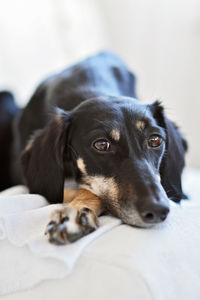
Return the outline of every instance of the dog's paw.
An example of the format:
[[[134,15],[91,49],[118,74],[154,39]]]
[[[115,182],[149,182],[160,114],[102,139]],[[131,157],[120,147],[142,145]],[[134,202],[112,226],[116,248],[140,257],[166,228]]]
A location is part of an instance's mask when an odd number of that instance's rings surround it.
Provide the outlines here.
[[[97,217],[93,211],[86,207],[79,210],[75,208],[64,206],[62,209],[54,211],[51,217],[51,220],[47,226],[45,234],[49,235],[48,236],[49,242],[58,245],[62,245],[74,242],[84,236],[92,232],[97,229],[98,225],[98,221]]]

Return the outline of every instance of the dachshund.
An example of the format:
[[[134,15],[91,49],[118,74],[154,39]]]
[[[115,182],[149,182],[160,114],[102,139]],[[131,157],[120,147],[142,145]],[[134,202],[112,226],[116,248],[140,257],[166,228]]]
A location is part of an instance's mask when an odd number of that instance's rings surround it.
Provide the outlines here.
[[[147,105],[137,99],[135,90],[136,80],[134,75],[119,57],[109,52],[105,51],[88,58],[43,81],[36,90],[25,108],[19,111],[16,107],[13,99],[13,109],[16,113],[12,121],[12,143],[9,152],[9,159],[10,181],[14,184],[24,182],[31,193],[41,194],[51,203],[63,203],[62,208],[53,212],[46,230],[50,242],[59,245],[73,242],[98,228],[98,215],[108,213],[121,219],[126,224],[147,228],[164,221],[167,217],[169,212],[169,199],[178,202],[186,197],[182,190],[181,175],[185,164],[184,158],[187,147],[187,142],[176,125],[167,118],[162,104],[158,101]],[[75,189],[65,189],[65,179],[73,178],[77,185]],[[11,94],[7,93],[7,97],[13,98]]]

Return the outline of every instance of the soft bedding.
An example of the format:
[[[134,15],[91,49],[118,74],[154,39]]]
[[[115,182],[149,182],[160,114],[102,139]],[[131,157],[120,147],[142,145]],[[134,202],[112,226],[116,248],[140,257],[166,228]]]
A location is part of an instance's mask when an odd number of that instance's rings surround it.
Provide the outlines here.
[[[48,205],[45,199],[38,195],[28,195],[25,187],[16,187],[0,194],[0,242],[1,246],[0,267],[0,293],[6,299],[41,299],[45,297],[49,299],[60,298],[82,299],[131,299],[144,300],[148,299],[171,300],[200,299],[200,261],[199,257],[200,249],[200,170],[187,169],[184,174],[184,185],[186,193],[190,196],[190,200],[185,200],[179,205],[171,203],[171,212],[166,222],[150,229],[140,229],[121,224],[120,220],[107,216],[101,217],[101,226],[97,231],[73,244],[59,247],[49,244],[44,236],[44,232],[51,210],[55,209],[55,205]]]

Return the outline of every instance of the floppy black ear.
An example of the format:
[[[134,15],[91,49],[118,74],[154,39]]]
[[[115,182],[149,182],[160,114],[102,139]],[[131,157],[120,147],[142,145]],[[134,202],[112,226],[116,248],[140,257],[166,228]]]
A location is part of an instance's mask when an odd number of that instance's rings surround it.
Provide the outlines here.
[[[159,126],[163,127],[166,131],[167,137],[166,151],[161,162],[160,169],[161,183],[170,199],[176,202],[180,202],[181,199],[185,199],[188,197],[182,192],[181,176],[185,163],[185,154],[188,148],[187,143],[176,125],[165,116],[164,110],[159,101],[157,101],[151,105],[151,109],[154,117],[156,120]]]
[[[37,193],[43,195],[51,203],[58,203],[63,201],[64,179],[65,179],[64,168],[64,157],[66,154],[67,140],[70,118],[70,113],[59,110],[59,113],[48,123],[44,129],[38,130],[27,144],[22,154],[21,159],[23,173],[25,182],[31,193]]]

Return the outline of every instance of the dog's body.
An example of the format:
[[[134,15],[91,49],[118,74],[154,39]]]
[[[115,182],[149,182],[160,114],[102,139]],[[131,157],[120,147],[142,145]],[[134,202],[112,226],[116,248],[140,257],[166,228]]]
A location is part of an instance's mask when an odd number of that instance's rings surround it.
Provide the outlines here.
[[[135,99],[135,78],[120,59],[111,53],[103,52],[87,59],[46,80],[40,85],[23,111],[18,116],[15,122],[15,139],[13,145],[13,154],[11,172],[15,183],[23,180],[16,163],[16,158],[23,152],[21,159],[24,179],[31,192],[44,195],[50,203],[63,202],[64,180],[68,177],[74,177],[80,188],[80,192],[74,192],[73,197],[69,199],[64,198],[66,203],[70,201],[70,206],[54,214],[53,219],[48,228],[48,232],[53,242],[64,243],[68,240],[70,235],[67,229],[69,222],[74,223],[72,241],[94,229],[97,224],[96,214],[106,210],[119,217],[126,223],[145,227],[163,221],[169,212],[168,197],[178,203],[184,197],[181,186],[181,175],[184,164],[184,154],[187,148],[186,142],[175,125],[165,117],[162,106],[157,102],[150,105],[145,105]],[[58,107],[56,115],[54,107]],[[78,214],[74,212],[74,208],[78,210]],[[157,180],[159,174],[161,183]],[[85,228],[80,232],[80,226]]]

